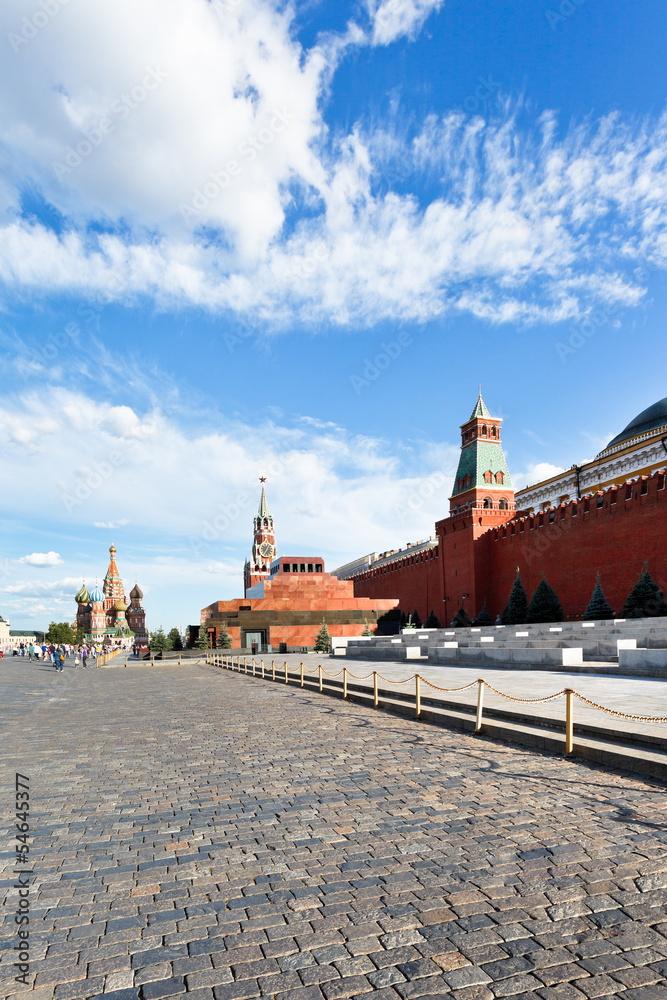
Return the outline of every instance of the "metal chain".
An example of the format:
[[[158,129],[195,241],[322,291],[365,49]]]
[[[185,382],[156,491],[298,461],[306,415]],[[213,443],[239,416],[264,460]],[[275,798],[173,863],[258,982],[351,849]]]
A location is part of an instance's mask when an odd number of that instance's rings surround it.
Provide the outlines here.
[[[534,699],[519,698],[508,695],[498,690],[486,681],[483,682],[491,691],[508,700],[519,703],[542,703],[550,701],[560,697],[566,693],[565,689],[546,697]]]
[[[637,716],[621,712],[608,708],[596,703],[575,691],[574,696],[588,705],[608,714],[628,720],[633,721],[651,723],[667,723],[667,717],[659,717]]]
[[[378,678],[386,683],[398,685],[410,683],[414,678],[414,677],[403,680],[399,680],[389,679],[378,673]]]
[[[427,685],[433,689],[448,693],[454,693],[464,691],[476,686],[477,682],[476,680],[463,687],[451,689],[447,688],[440,687],[433,684],[425,678],[421,676],[421,680]]]

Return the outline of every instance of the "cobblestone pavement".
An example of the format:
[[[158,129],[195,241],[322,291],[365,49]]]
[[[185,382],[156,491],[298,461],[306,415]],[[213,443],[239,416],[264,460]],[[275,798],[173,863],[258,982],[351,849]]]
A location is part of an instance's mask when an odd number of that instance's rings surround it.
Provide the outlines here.
[[[630,1000],[667,1000],[667,798],[664,786],[523,749],[496,744],[202,665],[54,672],[26,663],[0,667],[3,841],[11,846],[15,771],[30,776],[35,880],[31,888],[31,990],[13,982],[14,913],[18,902],[9,850],[4,854],[1,995],[30,992],[33,1000],[76,1000],[105,994],[106,1000],[159,1000],[184,994],[199,1000],[244,1000],[266,995],[284,1000],[344,1000],[374,992],[379,1000],[443,997],[465,1000],[506,997],[552,1000],[621,996]]]

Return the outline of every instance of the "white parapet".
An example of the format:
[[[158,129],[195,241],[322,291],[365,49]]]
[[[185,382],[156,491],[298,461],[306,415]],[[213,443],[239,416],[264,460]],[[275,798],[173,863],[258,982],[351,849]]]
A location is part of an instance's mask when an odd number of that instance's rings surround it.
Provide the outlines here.
[[[527,637],[529,636],[529,632],[527,631],[519,631],[515,633],[515,637]]]
[[[643,669],[657,668],[662,669],[667,669],[667,649],[663,648],[648,649],[639,648],[635,649],[619,649],[619,667],[623,669],[627,669],[633,672],[641,673]]]
[[[492,643],[495,641],[494,637],[484,636],[479,638],[482,643]]]
[[[549,632],[561,632],[563,631],[562,627],[550,627],[549,630]]]
[[[582,627],[585,628],[593,628],[597,625],[596,624],[595,622],[582,622]]]
[[[620,650],[637,649],[637,642],[636,637],[632,639],[616,639],[617,654]]]
[[[458,648],[459,645],[457,641],[446,641],[441,644],[440,648],[447,648],[451,649]]]
[[[421,656],[421,646],[406,646],[405,651],[406,659],[419,659]]]
[[[569,665],[577,665],[583,663],[583,647],[570,647],[568,648],[564,648],[558,651],[558,652],[562,653],[562,663],[564,666]]]

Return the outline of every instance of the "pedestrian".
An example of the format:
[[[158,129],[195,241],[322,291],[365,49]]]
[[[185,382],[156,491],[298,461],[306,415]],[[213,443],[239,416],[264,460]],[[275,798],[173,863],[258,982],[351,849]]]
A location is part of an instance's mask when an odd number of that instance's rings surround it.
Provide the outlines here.
[[[29,661],[30,660],[31,661],[36,660],[35,651],[34,645],[31,642],[28,648]]]
[[[52,642],[49,647],[49,652],[51,659],[53,665],[57,668],[57,664],[56,649],[55,645]]]
[[[41,647],[42,656],[42,660],[46,660],[47,645],[43,643]]]
[[[58,649],[58,664],[57,669],[62,673],[63,669],[65,658],[65,650],[63,646]]]
[[[83,669],[87,669],[87,663],[88,651],[86,646],[84,645],[82,648],[82,663]]]
[[[496,618],[495,622],[495,626],[502,625],[502,617],[500,613],[499,613]]]
[[[80,661],[79,656],[79,652],[78,647],[75,651],[75,660],[74,658],[75,665],[75,669],[78,669]]]

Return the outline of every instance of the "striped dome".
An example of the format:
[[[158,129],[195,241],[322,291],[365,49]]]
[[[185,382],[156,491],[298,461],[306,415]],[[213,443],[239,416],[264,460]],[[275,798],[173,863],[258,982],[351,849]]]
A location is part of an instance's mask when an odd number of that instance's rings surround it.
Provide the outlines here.
[[[79,591],[75,597],[75,601],[79,604],[86,604],[90,602],[90,595],[84,583]]]
[[[101,590],[97,584],[90,594],[90,601],[93,603],[99,603],[103,602],[104,598],[103,592]]]

